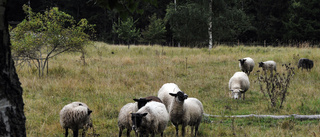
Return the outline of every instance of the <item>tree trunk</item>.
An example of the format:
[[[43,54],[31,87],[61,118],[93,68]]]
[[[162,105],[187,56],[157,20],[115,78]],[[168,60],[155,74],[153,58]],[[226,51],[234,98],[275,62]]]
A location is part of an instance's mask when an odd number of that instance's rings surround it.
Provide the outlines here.
[[[320,115],[300,115],[296,114],[288,115],[258,115],[254,114],[244,115],[238,115],[228,116],[212,115],[208,114],[204,114],[204,116],[209,117],[217,117],[234,118],[247,118],[251,117],[262,118],[266,118],[279,119],[292,118],[302,120],[318,120],[320,119]]]
[[[3,137],[12,137],[10,136],[22,137],[26,136],[25,122],[26,120],[23,110],[24,110],[24,105],[22,95],[22,87],[15,69],[14,63],[11,54],[10,45],[10,41],[8,29],[8,25],[6,9],[7,0],[0,0],[0,136]]]
[[[208,13],[210,13],[209,18],[209,26],[208,30],[209,38],[209,49],[212,49],[213,45],[212,29],[212,1],[214,0],[210,0],[209,4],[209,8],[210,12]]]

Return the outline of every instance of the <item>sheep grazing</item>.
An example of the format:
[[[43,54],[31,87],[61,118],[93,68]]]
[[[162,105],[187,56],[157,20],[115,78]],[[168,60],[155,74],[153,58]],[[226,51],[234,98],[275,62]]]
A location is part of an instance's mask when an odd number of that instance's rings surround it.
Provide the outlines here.
[[[137,99],[132,99],[138,103],[138,109],[139,109],[144,106],[146,105],[144,104],[146,104],[150,101],[154,101],[162,103],[162,101],[160,100],[161,99],[155,96],[148,96],[148,97]]]
[[[259,62],[259,67],[262,67],[264,71],[269,70],[271,72],[273,72],[273,70],[276,71],[276,62],[272,61],[268,61],[264,62]]]
[[[133,125],[132,127],[135,132],[137,137],[139,133],[140,136],[148,136],[150,133],[152,136],[156,136],[154,135],[157,134],[161,133],[161,137],[163,136],[163,133],[168,123],[169,119],[169,115],[164,104],[157,102],[154,101],[147,103],[145,106],[140,109],[135,113],[131,113],[131,118]]]
[[[232,98],[236,99],[240,98],[240,100],[243,93],[243,101],[245,98],[245,92],[249,89],[250,85],[249,79],[246,73],[242,72],[237,72],[230,78],[229,83],[229,89],[231,92],[231,94]]]
[[[198,132],[198,128],[202,119],[203,113],[203,106],[201,102],[198,99],[194,98],[188,98],[188,95],[181,91],[180,91],[176,93],[169,93],[170,95],[174,97],[173,103],[172,101],[171,104],[169,112],[171,122],[172,122],[176,129],[176,136],[178,136],[179,125],[182,125],[181,132],[182,132],[182,136],[185,136],[185,128],[187,125],[191,126],[191,133],[192,135],[195,128],[195,132],[194,136],[196,137]]]
[[[241,70],[242,71],[249,75],[250,75],[250,71],[251,73],[253,69],[255,65],[255,64],[252,58],[248,57],[245,58],[237,60],[239,61],[239,66]]]
[[[137,103],[129,103],[125,105],[120,109],[120,111],[118,117],[119,136],[120,137],[122,136],[122,131],[125,129],[127,129],[127,136],[130,136],[130,133],[132,129],[132,125],[131,116],[130,114],[135,112],[138,111],[138,107]]]
[[[68,130],[69,128],[73,130],[73,133],[74,137],[77,137],[78,135],[78,131],[79,129],[83,129],[83,135],[84,135],[86,127],[91,126],[92,126],[92,123],[90,121],[90,115],[92,112],[85,103],[79,102],[73,102],[69,104],[64,106],[60,112],[60,122],[61,126],[65,129],[65,137],[69,136],[68,135]]]
[[[177,85],[173,83],[167,83],[165,84],[160,88],[158,92],[158,96],[166,107],[169,113],[169,108],[171,104],[171,103],[173,100],[172,96],[169,95],[169,93],[178,93],[176,92],[181,91]]]
[[[299,59],[298,65],[298,69],[302,68],[301,69],[301,70],[306,69],[308,70],[306,71],[310,71],[314,64],[312,60],[304,58],[300,58],[302,59]]]

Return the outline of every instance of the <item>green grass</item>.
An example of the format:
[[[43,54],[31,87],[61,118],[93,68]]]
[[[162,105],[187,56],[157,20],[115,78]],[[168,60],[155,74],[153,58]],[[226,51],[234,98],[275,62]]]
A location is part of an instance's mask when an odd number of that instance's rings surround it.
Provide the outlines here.
[[[240,46],[236,47],[218,46],[211,50],[194,48],[181,48],[154,46],[131,46],[129,50],[124,46],[110,45],[96,41],[93,45],[87,46],[86,65],[82,65],[81,54],[73,53],[66,53],[49,60],[49,75],[42,78],[38,78],[36,69],[28,66],[17,67],[17,71],[24,90],[25,113],[27,120],[26,126],[27,130],[27,136],[63,136],[64,132],[59,122],[59,113],[63,106],[74,101],[80,101],[85,103],[93,110],[92,117],[95,133],[101,136],[118,136],[117,118],[120,109],[123,105],[134,101],[131,99],[152,95],[156,95],[161,86],[166,83],[174,82],[190,97],[196,97],[203,103],[205,112],[214,115],[233,115],[256,114],[284,115],[291,114],[319,114],[320,109],[319,86],[319,67],[320,50],[316,48],[258,47],[250,47]],[[314,68],[309,72],[297,70],[289,89],[287,98],[283,109],[277,110],[271,109],[269,102],[259,90],[259,85],[254,82],[258,77],[252,73],[249,77],[251,85],[246,94],[246,100],[233,100],[229,97],[228,84],[229,79],[236,71],[240,71],[238,64],[238,59],[249,56],[255,60],[255,71],[259,70],[258,62],[262,61],[273,60],[277,62],[279,72],[285,71],[281,64],[290,63],[296,66],[298,60],[293,57],[298,54],[302,57],[306,57],[315,61]],[[254,136],[258,137],[265,136],[307,136],[320,135],[320,125],[318,120],[310,121],[302,121],[291,119],[276,120],[270,119],[247,118],[243,119],[219,118],[206,118],[207,120],[201,123],[199,136]],[[173,136],[175,132],[173,125],[169,123],[164,135]],[[190,129],[188,129],[187,136],[190,136]],[[89,136],[93,132],[89,129]]]

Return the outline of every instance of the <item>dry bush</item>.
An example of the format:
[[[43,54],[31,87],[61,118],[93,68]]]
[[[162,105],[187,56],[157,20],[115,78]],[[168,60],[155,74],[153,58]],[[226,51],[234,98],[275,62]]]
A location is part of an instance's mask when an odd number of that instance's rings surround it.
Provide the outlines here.
[[[287,93],[290,83],[290,82],[295,73],[294,72],[294,68],[292,67],[291,66],[290,62],[288,65],[286,64],[281,65],[285,67],[285,72],[281,73],[270,73],[266,71],[262,71],[260,74],[260,71],[257,71],[258,76],[256,81],[260,86],[260,90],[264,95],[264,96],[268,95],[267,96],[270,101],[272,107],[275,108],[279,106],[279,108],[282,108],[283,106],[283,102],[284,102],[288,92]]]

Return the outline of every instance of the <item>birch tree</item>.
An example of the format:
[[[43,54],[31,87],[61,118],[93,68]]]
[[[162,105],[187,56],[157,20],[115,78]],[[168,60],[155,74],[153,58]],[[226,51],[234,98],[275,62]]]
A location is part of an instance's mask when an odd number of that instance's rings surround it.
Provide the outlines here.
[[[7,12],[7,0],[0,0],[0,128],[0,137],[26,137],[26,130],[25,125],[26,119],[24,113],[24,105],[22,95],[22,87],[15,69],[14,62],[11,55],[10,45],[10,38],[8,29]]]

